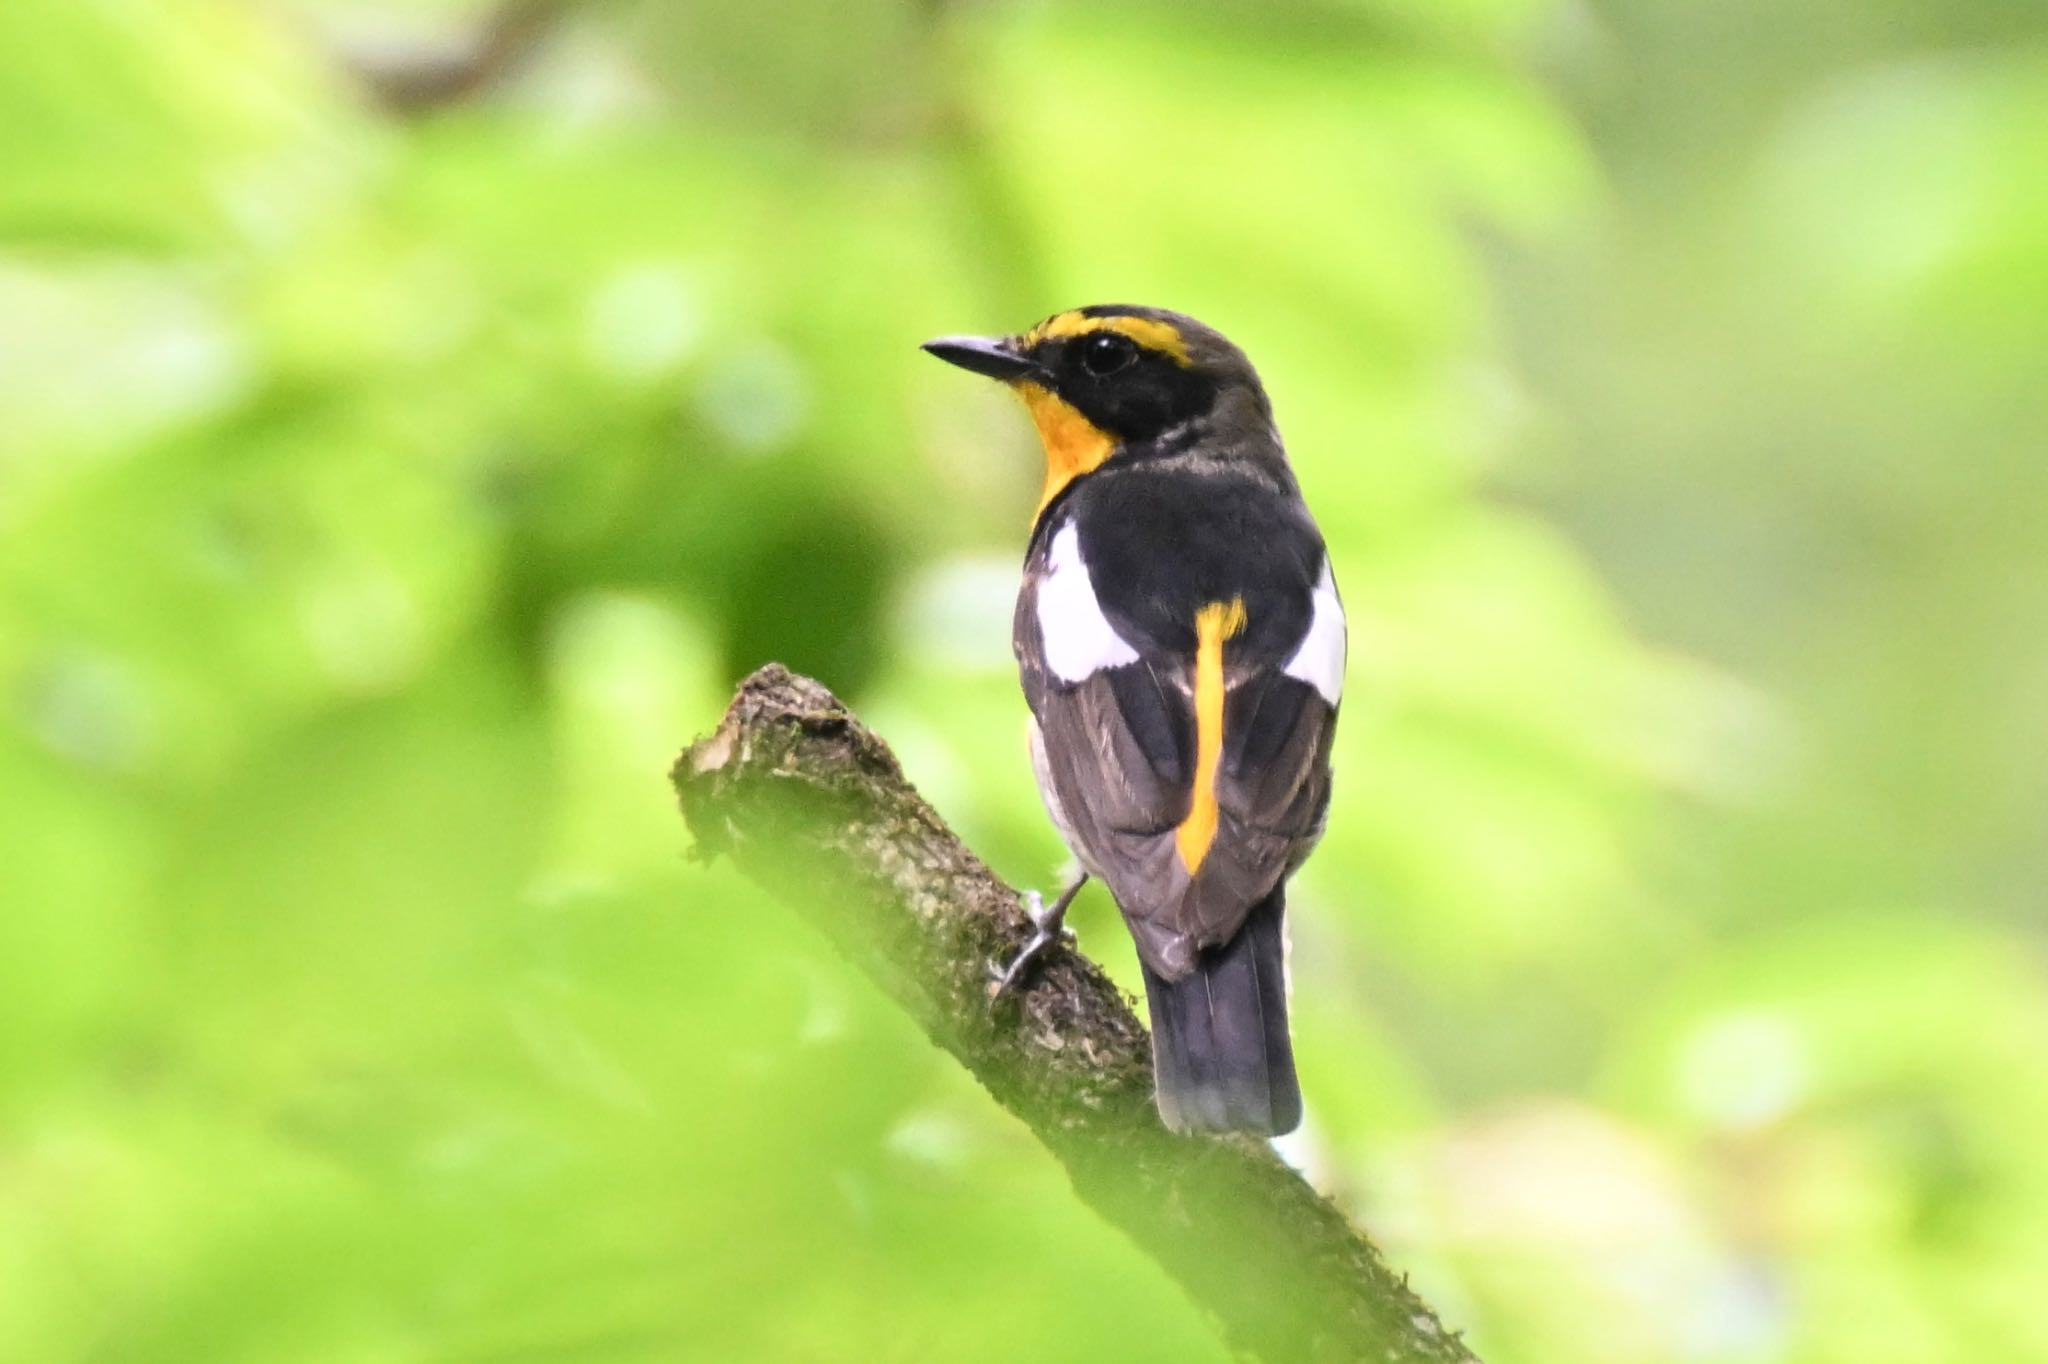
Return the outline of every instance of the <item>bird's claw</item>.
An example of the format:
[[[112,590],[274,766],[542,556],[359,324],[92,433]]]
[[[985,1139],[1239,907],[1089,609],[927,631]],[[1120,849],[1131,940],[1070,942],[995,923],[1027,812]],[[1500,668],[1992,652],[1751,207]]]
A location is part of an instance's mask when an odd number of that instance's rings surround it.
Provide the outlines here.
[[[1071,903],[1072,893],[1065,893],[1048,908],[1038,890],[1026,890],[1022,896],[1025,913],[1039,936],[1057,935],[1062,941],[1069,944],[1076,941],[1076,934],[1064,924],[1067,907]]]
[[[997,983],[991,999],[999,1000],[1016,988],[1027,972],[1048,947],[1059,941],[1060,933],[1040,928],[1005,968],[990,962],[989,975]]]
[[[1072,944],[1076,935],[1064,925],[1065,914],[1086,878],[1085,876],[1067,888],[1049,907],[1036,889],[1023,892],[1022,906],[1035,932],[1006,967],[989,963],[989,977],[997,983],[991,1000],[999,1000],[1018,986],[1034,963],[1052,946]]]

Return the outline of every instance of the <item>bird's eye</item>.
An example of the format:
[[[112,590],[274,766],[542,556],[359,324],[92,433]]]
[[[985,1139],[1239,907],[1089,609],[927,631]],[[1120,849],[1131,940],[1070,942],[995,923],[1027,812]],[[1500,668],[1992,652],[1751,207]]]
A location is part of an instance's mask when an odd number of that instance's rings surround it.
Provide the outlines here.
[[[1137,347],[1129,338],[1113,332],[1093,335],[1084,341],[1080,355],[1081,365],[1092,375],[1099,377],[1110,375],[1130,365],[1137,357]]]

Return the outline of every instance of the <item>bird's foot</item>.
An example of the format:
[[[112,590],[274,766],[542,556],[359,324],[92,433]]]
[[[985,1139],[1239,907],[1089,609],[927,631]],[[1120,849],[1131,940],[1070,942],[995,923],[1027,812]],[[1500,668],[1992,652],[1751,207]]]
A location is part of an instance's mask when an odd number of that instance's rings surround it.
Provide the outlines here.
[[[1064,889],[1050,907],[1044,904],[1042,896],[1036,890],[1026,891],[1023,897],[1025,911],[1034,929],[1032,936],[1005,968],[990,963],[989,975],[997,984],[991,998],[999,1000],[1019,985],[1031,968],[1050,947],[1073,942],[1074,934],[1064,926],[1065,914],[1088,877],[1084,874]]]

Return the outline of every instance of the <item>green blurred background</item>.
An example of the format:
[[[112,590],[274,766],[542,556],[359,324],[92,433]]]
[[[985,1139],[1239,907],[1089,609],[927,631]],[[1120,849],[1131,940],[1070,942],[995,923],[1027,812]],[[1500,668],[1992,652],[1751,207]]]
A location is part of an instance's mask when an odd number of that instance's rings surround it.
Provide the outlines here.
[[[686,858],[663,769],[752,665],[780,658],[855,702],[946,816],[1013,881],[1050,886],[1061,854],[1031,787],[1006,632],[1039,457],[1019,410],[914,348],[935,332],[1009,329],[1092,300],[1170,304],[1221,326],[1261,364],[1344,584],[1353,641],[1332,831],[1294,897],[1297,1028],[1310,1121],[1294,1151],[1492,1363],[2048,1360],[2048,572],[2048,13],[2012,0],[1210,0],[1206,3],[516,3],[496,15],[467,0],[12,0],[0,5],[0,1359],[11,1361],[1224,1360],[1173,1285],[1080,1206],[1035,1141],[783,909]],[[1080,940],[1129,981],[1129,945],[1092,891]],[[465,81],[465,45],[505,59]]]

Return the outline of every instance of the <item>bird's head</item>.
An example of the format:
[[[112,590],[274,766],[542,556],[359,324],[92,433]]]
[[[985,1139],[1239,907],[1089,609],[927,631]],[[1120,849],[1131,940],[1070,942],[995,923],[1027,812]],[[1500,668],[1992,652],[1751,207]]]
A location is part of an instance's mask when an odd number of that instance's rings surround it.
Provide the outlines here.
[[[1024,399],[1046,450],[1047,474],[1040,512],[1072,481],[1124,453],[1163,452],[1184,441],[1213,434],[1271,437],[1271,409],[1257,375],[1242,351],[1217,331],[1189,317],[1162,309],[1125,305],[1097,305],[1057,314],[1024,332],[1006,337],[948,336],[924,343],[924,349],[947,362],[1008,384]],[[1232,438],[1219,449],[1244,448]]]

